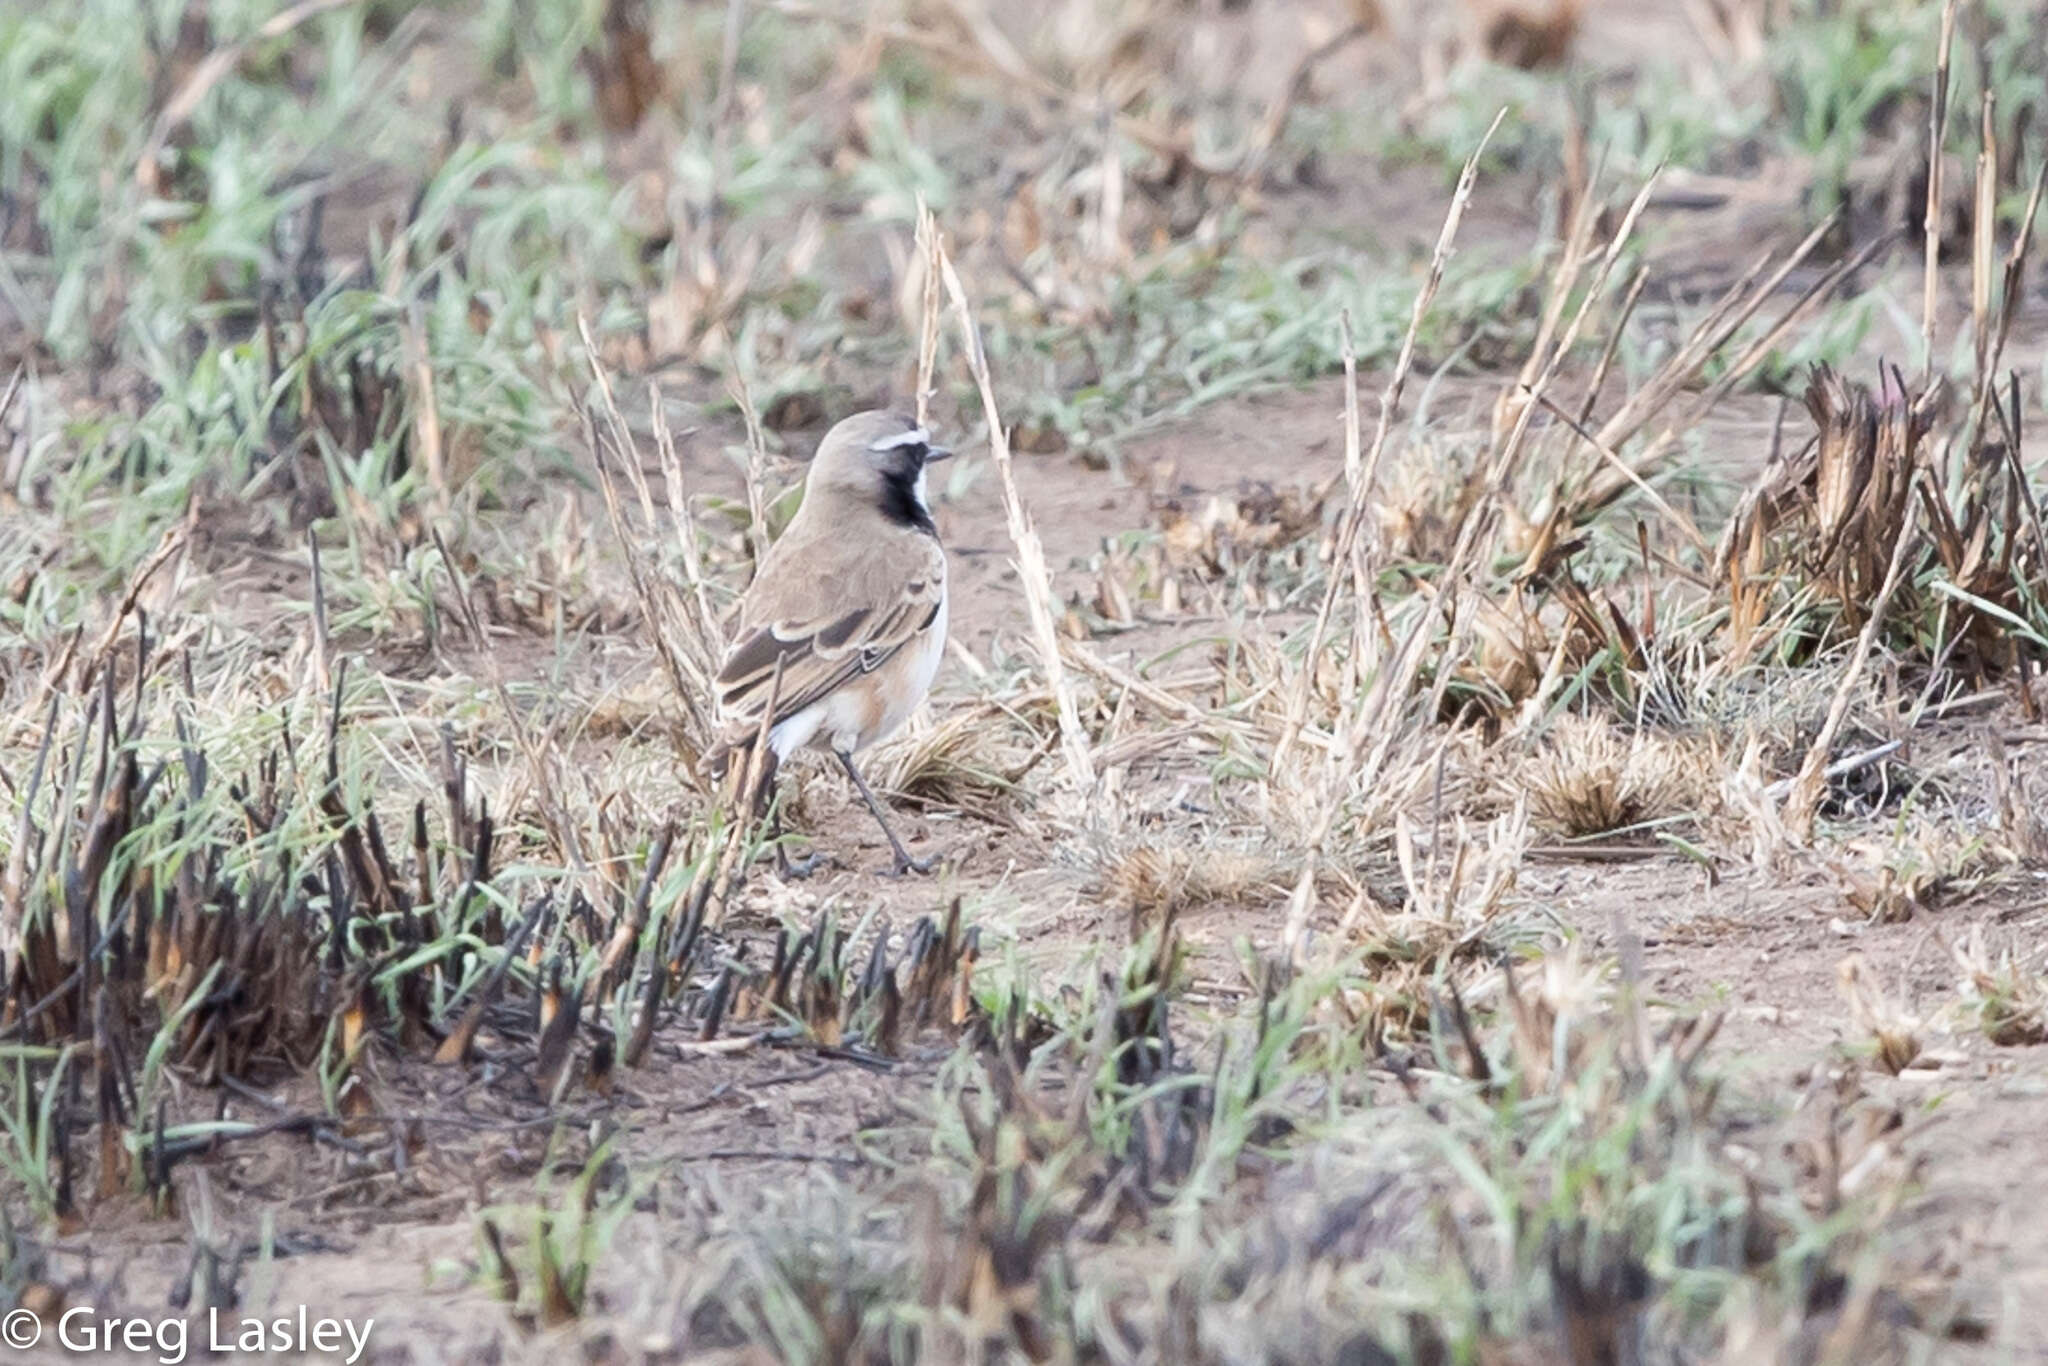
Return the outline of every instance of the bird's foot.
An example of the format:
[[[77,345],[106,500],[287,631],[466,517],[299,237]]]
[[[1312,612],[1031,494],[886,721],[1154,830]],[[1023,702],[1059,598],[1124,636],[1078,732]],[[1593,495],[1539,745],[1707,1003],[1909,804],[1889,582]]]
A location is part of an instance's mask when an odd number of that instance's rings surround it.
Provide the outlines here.
[[[815,851],[800,857],[792,858],[783,846],[778,844],[774,852],[778,875],[786,881],[807,880],[829,861],[823,853]]]
[[[893,879],[900,879],[908,872],[914,872],[920,875],[928,875],[938,866],[939,860],[937,855],[922,859],[914,858],[899,848],[896,852],[894,864],[881,872],[883,876]]]

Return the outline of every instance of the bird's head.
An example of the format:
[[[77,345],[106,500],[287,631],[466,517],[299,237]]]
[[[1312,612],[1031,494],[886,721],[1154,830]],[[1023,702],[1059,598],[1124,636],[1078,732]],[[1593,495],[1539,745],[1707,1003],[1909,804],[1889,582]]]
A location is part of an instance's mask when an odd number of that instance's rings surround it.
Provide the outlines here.
[[[819,493],[870,501],[892,520],[929,530],[931,526],[924,476],[928,464],[951,457],[952,451],[934,443],[928,432],[911,417],[884,410],[862,412],[842,420],[827,432],[813,458],[806,485],[806,502]]]

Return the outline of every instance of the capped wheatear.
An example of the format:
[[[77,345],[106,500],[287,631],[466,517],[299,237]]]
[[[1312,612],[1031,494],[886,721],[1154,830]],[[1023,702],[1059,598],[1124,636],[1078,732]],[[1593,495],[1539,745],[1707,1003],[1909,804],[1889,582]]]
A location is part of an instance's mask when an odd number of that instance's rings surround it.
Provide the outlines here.
[[[706,762],[716,771],[757,736],[772,692],[774,699],[767,737],[771,756],[763,791],[780,762],[805,744],[826,747],[837,757],[880,825],[894,855],[893,875],[930,866],[909,856],[854,762],[855,755],[897,730],[923,701],[939,669],[947,628],[946,561],[926,499],[926,467],[951,455],[909,416],[870,410],[847,418],[828,431],[811,462],[799,511],[769,551],[742,602],[738,631],[716,679],[717,706],[725,730]]]

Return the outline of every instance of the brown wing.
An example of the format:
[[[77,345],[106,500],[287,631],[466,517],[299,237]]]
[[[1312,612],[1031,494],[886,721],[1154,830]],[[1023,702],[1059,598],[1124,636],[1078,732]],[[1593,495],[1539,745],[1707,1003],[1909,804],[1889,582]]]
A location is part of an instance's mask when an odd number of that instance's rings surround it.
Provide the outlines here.
[[[770,727],[821,701],[856,676],[874,671],[932,626],[940,607],[939,584],[922,581],[908,585],[896,601],[883,609],[858,608],[824,621],[772,620],[740,638],[729,651],[715,683],[719,711],[727,723],[729,739],[742,739],[758,730],[779,662],[782,674]]]
[[[759,731],[770,692],[776,695],[771,727],[821,701],[858,676],[876,670],[934,626],[944,594],[946,560],[935,538],[890,527],[870,534],[848,534],[847,520],[808,495],[796,520],[770,552],[744,602],[739,630],[713,683],[723,729],[723,741],[706,760],[714,771],[723,766],[725,751],[748,744]]]

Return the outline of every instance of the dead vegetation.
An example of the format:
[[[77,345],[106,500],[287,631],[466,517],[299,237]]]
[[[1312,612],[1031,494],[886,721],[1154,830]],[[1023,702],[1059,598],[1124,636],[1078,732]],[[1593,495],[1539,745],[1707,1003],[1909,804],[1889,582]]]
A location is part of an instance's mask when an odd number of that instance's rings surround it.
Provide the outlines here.
[[[1651,52],[1601,4],[889,4],[491,6],[461,16],[314,2],[260,23],[205,5],[127,45],[103,0],[92,23],[0,19],[39,85],[0,124],[0,631],[0,1292],[47,1319],[68,1304],[259,1308],[380,1270],[354,1230],[388,1224],[427,1307],[380,1351],[745,1361],[1836,1361],[2027,1341],[2032,1321],[1923,1250],[1943,1141],[1896,1089],[2003,1078],[2048,1037],[2037,925],[2047,544],[2036,491],[2041,324],[2028,266],[2044,179],[2032,138],[2039,4],[1660,6],[1716,68]],[[708,694],[732,605],[794,504],[793,464],[833,416],[901,402],[968,455],[934,496],[951,553],[953,641],[935,707],[876,756],[875,777],[942,859],[936,881],[884,888],[858,871],[837,779],[799,764],[772,811],[757,754],[710,783]],[[783,828],[843,864],[785,878]],[[1867,160],[1891,173],[1873,223]]]
[[[1622,735],[1608,722],[1566,715],[1560,718],[1538,752],[1505,786],[1526,792],[1533,815],[1560,833],[1574,838],[1653,826],[1696,809],[1716,767],[1715,756],[1653,734]]]

